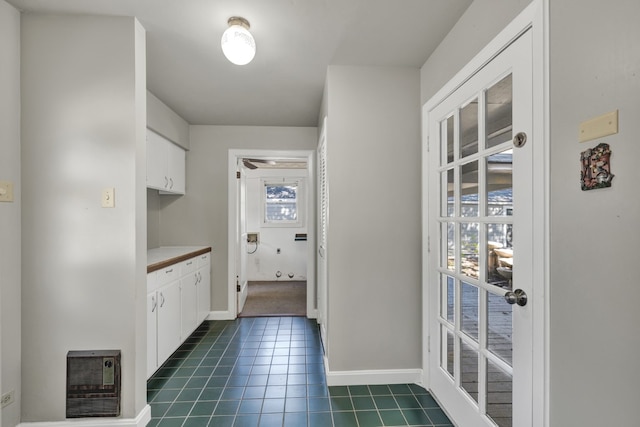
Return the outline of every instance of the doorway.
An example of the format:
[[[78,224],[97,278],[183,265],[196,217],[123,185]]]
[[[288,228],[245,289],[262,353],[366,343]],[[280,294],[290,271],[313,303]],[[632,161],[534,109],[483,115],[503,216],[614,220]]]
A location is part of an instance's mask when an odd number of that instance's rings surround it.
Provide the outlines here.
[[[316,317],[315,296],[315,255],[313,250],[315,238],[314,185],[313,179],[315,152],[308,150],[291,151],[269,150],[229,150],[229,172],[234,181],[229,183],[229,305],[233,310],[233,317],[247,317],[285,315]]]
[[[540,384],[534,373],[543,376],[539,362],[544,356],[544,348],[534,348],[534,339],[544,327],[543,316],[535,317],[541,310],[536,292],[541,289],[534,279],[544,274],[544,248],[535,232],[544,213],[544,204],[539,202],[540,194],[544,194],[541,165],[534,162],[543,144],[534,140],[533,57],[533,32],[530,22],[509,35],[499,46],[489,45],[486,58],[466,67],[457,79],[425,106],[426,146],[424,161],[425,250],[424,290],[425,296],[425,382],[457,425],[498,426],[531,426],[542,401],[534,398],[533,389]]]

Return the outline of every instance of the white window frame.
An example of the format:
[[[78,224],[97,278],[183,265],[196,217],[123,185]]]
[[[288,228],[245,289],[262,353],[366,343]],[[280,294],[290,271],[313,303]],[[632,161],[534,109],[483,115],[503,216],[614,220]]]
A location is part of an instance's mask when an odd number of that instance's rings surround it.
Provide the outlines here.
[[[261,191],[262,195],[261,206],[261,221],[263,227],[284,227],[297,228],[304,227],[305,209],[306,205],[305,200],[305,179],[298,177],[271,177],[261,179]],[[287,186],[285,185],[296,186],[297,188],[296,200],[297,220],[274,220],[268,221],[266,217],[266,207],[267,203],[266,194],[266,187],[269,186]]]

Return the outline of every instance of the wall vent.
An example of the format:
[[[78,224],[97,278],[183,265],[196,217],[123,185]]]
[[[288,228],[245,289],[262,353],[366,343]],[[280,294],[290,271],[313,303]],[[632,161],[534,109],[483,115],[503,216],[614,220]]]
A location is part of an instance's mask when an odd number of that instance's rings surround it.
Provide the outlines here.
[[[67,379],[66,418],[97,417],[116,417],[120,415],[121,362],[121,355],[119,350],[100,350],[96,351],[69,351],[67,355]]]

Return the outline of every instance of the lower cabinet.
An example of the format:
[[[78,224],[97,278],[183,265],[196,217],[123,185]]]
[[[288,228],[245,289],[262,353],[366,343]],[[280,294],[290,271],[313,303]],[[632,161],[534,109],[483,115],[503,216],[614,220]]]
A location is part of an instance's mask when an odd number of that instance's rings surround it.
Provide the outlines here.
[[[198,264],[198,274],[197,295],[197,323],[199,324],[209,316],[210,312],[211,292],[210,253],[199,255]]]
[[[147,294],[147,378],[151,376],[158,368],[157,345],[157,311],[158,307],[157,300],[157,291],[153,291]]]
[[[197,259],[194,258],[184,263],[182,267],[181,292],[181,333],[184,340],[192,333],[199,324],[197,316],[197,288],[198,284]]]
[[[181,307],[180,303],[181,299],[180,281],[174,281],[158,289],[158,313],[157,322],[158,334],[157,343],[158,365],[160,365],[179,347],[182,342],[181,335]]]
[[[210,253],[207,253],[147,274],[147,378],[149,378],[188,337],[209,314],[210,308]]]

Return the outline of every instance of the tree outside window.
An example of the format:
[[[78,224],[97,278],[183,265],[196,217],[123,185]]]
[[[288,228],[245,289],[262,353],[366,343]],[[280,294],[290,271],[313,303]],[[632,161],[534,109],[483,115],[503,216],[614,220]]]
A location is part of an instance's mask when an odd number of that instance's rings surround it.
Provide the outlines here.
[[[265,183],[264,202],[264,222],[267,224],[297,224],[299,221],[299,187],[298,183]]]

